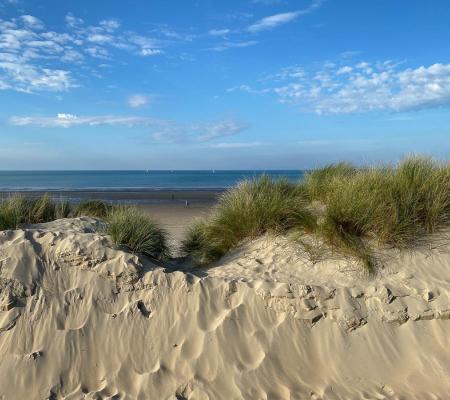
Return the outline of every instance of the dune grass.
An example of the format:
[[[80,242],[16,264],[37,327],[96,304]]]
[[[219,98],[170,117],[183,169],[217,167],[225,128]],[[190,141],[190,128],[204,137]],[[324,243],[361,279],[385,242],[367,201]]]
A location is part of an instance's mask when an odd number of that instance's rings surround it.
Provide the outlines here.
[[[54,202],[50,198],[46,193],[44,195],[36,199],[31,201],[31,209],[29,213],[29,223],[42,223],[51,221],[56,219],[56,206]]]
[[[367,245],[363,245],[362,238],[399,248],[411,248],[428,235],[434,233],[450,224],[450,165],[442,165],[425,158],[409,157],[394,167],[363,169],[351,174],[335,178],[329,188],[325,204],[324,221],[319,231],[333,243],[350,249],[362,251],[368,257]]]
[[[190,227],[182,244],[182,252],[202,266],[218,259],[247,239],[252,239],[269,232],[276,234],[284,234],[291,231],[297,231],[296,237],[301,237],[302,233],[307,232],[326,242],[339,252],[360,258],[368,269],[373,271],[376,266],[374,247],[380,245],[404,249],[412,248],[432,234],[450,227],[450,163],[439,163],[428,158],[418,157],[407,157],[397,165],[369,168],[357,168],[347,163],[332,165],[310,172],[301,182],[293,183],[285,179],[275,180],[267,176],[242,182],[222,195],[211,216],[194,224]],[[155,259],[164,259],[170,255],[166,232],[153,221],[134,208],[122,206],[113,207],[99,200],[86,200],[79,203],[73,211],[68,201],[53,202],[47,194],[35,199],[15,195],[0,203],[0,230],[15,229],[22,224],[41,223],[71,216],[91,216],[103,219],[108,223],[107,232],[116,244],[125,246],[134,252],[144,254]]]
[[[46,194],[36,199],[29,198],[19,195],[15,195],[3,201],[0,205],[0,229],[16,229],[21,224],[48,222],[55,219],[56,211],[55,203]]]
[[[70,203],[65,201],[55,202],[46,194],[36,198],[31,198],[20,195],[14,195],[4,200],[0,204],[0,230],[9,229],[15,229],[21,224],[32,224],[49,222],[56,219],[68,217],[71,211]]]
[[[368,269],[373,271],[376,265],[373,247],[376,243],[399,248],[412,248],[428,235],[450,226],[450,163],[442,164],[425,157],[408,157],[395,166],[359,169],[347,163],[341,163],[313,171],[297,184],[281,181],[274,181],[267,177],[244,182],[223,195],[215,212],[210,218],[198,222],[189,229],[183,244],[184,253],[200,264],[207,264],[219,258],[246,238],[253,238],[269,231],[281,233],[297,228],[309,231],[327,242],[339,252],[360,258]],[[321,208],[314,218],[314,208]]]
[[[72,207],[69,201],[61,200],[55,204],[55,219],[60,219],[69,217],[72,211]]]
[[[14,195],[0,203],[0,230],[16,229],[23,224],[32,224],[49,222],[61,218],[66,218],[72,215],[76,217],[83,216],[97,217],[105,220],[108,224],[107,232],[116,244],[124,246],[136,253],[140,253],[155,259],[163,259],[170,256],[166,232],[160,228],[157,224],[134,208],[123,206],[117,206],[113,207],[99,200],[86,200],[79,203],[73,211],[70,202],[64,201],[54,202],[47,194],[35,199],[19,195]]]
[[[106,219],[108,223],[107,233],[116,245],[124,246],[133,252],[143,254],[151,258],[160,260],[169,257],[170,253],[167,241],[167,235],[165,231],[158,226],[158,224],[140,212],[135,208],[126,206],[118,206],[110,209],[107,215]]]
[[[29,221],[31,208],[30,201],[24,197],[15,195],[3,201],[0,205],[0,230],[11,229],[16,229],[20,223],[24,223]]]
[[[85,216],[101,218],[106,218],[111,208],[108,204],[100,200],[82,200],[75,208],[74,212],[74,216],[78,217]]]
[[[183,253],[192,257],[199,264],[206,264],[219,258],[246,238],[254,238],[268,232],[282,233],[294,228],[312,230],[315,226],[315,219],[313,215],[307,208],[307,201],[302,187],[286,180],[274,180],[265,175],[260,178],[242,182],[221,196],[217,209],[208,220],[199,222],[190,228],[182,246]]]
[[[331,164],[307,173],[302,184],[305,187],[310,199],[325,202],[332,186],[336,180],[341,180],[339,179],[350,177],[357,172],[357,168],[348,162],[341,162],[336,164]]]
[[[0,204],[0,230],[11,229],[15,229],[22,224],[32,224],[49,222],[57,219],[66,218],[70,216],[89,216],[93,217],[106,218],[109,208],[107,204],[101,201],[95,200],[87,200],[80,203],[73,211],[70,202],[64,200],[58,201],[53,201],[47,193],[37,198],[33,198],[20,195],[14,195],[4,200]]]

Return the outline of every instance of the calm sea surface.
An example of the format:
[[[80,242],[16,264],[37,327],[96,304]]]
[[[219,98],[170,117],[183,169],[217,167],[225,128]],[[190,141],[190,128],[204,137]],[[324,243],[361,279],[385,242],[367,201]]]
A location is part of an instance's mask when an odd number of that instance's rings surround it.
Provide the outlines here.
[[[181,190],[223,189],[234,185],[244,179],[260,176],[264,173],[275,178],[285,177],[293,181],[299,180],[303,176],[303,172],[290,170],[246,171],[240,171],[0,171],[0,190],[12,190],[16,191],[39,190],[115,190],[119,191],[136,190],[162,190],[166,189]]]

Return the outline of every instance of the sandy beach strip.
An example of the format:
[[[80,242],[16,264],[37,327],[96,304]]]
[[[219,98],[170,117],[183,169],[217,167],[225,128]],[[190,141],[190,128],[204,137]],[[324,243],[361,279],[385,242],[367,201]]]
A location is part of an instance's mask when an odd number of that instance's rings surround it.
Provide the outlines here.
[[[97,190],[42,190],[0,191],[0,198],[5,199],[16,194],[33,197],[37,197],[47,193],[54,199],[82,200],[87,199],[99,199],[112,202],[143,203],[162,203],[166,202],[181,203],[185,203],[186,199],[190,203],[207,203],[211,204],[215,203],[218,197],[223,191],[218,189],[201,189],[197,190],[183,189],[164,189],[160,190],[152,189],[147,189],[107,190],[99,189]]]
[[[216,190],[128,190],[124,191],[106,190],[87,191],[89,190],[73,191],[68,190],[60,191],[0,191],[0,199],[5,199],[16,194],[32,197],[38,197],[46,193],[56,200],[66,200],[76,202],[87,199],[98,199],[115,204],[132,204],[154,219],[169,233],[171,244],[177,249],[188,226],[192,224],[196,219],[204,217],[209,213],[216,203],[218,196],[223,192]]]
[[[214,206],[215,202],[212,201],[208,202],[194,201],[187,206],[183,203],[172,202],[159,204],[136,204],[136,207],[155,220],[168,232],[172,246],[177,249],[179,246],[185,235],[186,229],[197,219],[207,216],[211,211]]]

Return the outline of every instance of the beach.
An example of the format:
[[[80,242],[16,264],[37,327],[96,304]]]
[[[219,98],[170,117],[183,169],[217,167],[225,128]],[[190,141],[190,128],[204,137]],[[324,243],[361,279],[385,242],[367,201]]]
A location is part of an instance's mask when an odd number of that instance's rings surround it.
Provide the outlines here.
[[[450,1],[329,1],[325,0],[61,1],[3,0],[0,9],[0,400],[450,400],[450,55]]]
[[[119,190],[112,191],[98,190],[94,191],[84,190],[80,191],[62,190],[58,191],[52,190],[41,191],[37,190],[25,191],[6,191],[0,192],[0,198],[5,199],[15,195],[28,196],[34,198],[47,194],[53,199],[57,201],[64,200],[68,200],[75,203],[84,200],[96,199],[104,201],[109,204],[124,204],[134,206],[141,210],[147,215],[155,219],[169,234],[171,242],[176,248],[182,239],[185,230],[194,220],[207,216],[217,202],[217,199],[224,190],[131,190]]]
[[[448,334],[450,319],[450,190],[448,183],[450,167],[421,158],[407,158],[395,167],[369,170],[341,164],[316,170],[300,182],[281,180],[265,176],[243,182],[228,191],[189,189],[66,190],[24,191],[3,193],[4,199],[0,206],[0,397],[7,399],[154,399],[175,400],[255,399],[260,400],[445,399],[450,390],[450,338]],[[135,207],[115,207],[123,203]]]
[[[168,232],[170,241],[177,249],[185,234],[188,227],[191,226],[194,221],[206,217],[211,212],[216,202],[211,200],[212,201],[191,201],[187,207],[184,203],[143,204],[137,204],[136,207],[147,215],[159,222],[160,226]]]
[[[6,190],[0,191],[0,198],[5,199],[14,195],[20,195],[32,197],[38,197],[47,194],[52,198],[56,200],[63,200],[78,201],[88,199],[99,199],[110,203],[147,204],[170,203],[170,204],[183,203],[187,200],[191,203],[204,204],[210,204],[215,202],[217,198],[225,189],[180,189],[176,188],[170,189],[137,189],[127,188],[126,190],[122,189],[108,190],[103,189],[91,190],[86,189],[80,190],[61,189],[61,190],[50,189],[40,190]]]
[[[0,276],[0,390],[4,399],[201,399],[315,399],[445,399],[449,392],[450,346],[448,331],[450,314],[448,245],[439,249],[423,248],[409,254],[390,254],[385,268],[375,277],[368,277],[350,258],[337,258],[311,261],[306,248],[279,237],[265,236],[239,247],[211,267],[181,271],[172,263],[155,263],[117,247],[103,234],[101,220],[84,217],[54,221],[0,234],[1,263]]]

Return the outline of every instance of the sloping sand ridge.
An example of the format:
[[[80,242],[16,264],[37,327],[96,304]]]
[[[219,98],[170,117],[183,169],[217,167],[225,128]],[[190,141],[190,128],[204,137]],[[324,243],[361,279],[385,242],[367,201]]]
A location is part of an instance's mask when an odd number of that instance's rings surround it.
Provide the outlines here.
[[[204,277],[178,271],[171,272],[114,247],[106,236],[97,233],[101,222],[88,218],[58,220],[26,229],[0,232],[0,398],[9,399],[391,399],[447,399],[450,392],[450,246],[399,255],[375,279],[350,273],[339,261],[312,262],[301,253],[295,254],[286,241],[276,238],[264,238],[246,245],[221,261],[222,265],[204,272]]]

